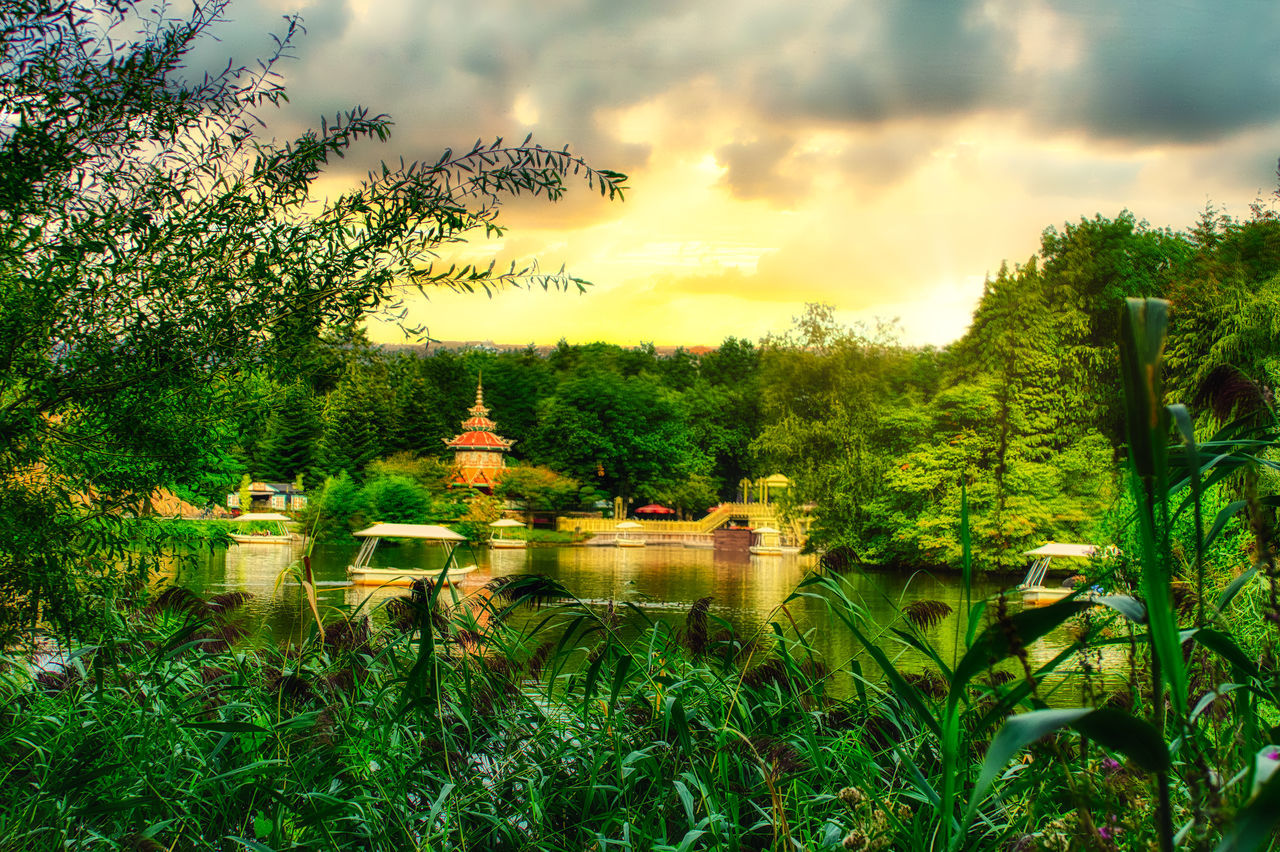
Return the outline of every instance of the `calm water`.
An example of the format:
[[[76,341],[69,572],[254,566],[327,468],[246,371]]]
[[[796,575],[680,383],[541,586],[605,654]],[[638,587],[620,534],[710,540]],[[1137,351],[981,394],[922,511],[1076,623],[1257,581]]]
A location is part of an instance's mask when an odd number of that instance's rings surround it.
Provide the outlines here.
[[[633,604],[651,617],[680,627],[693,601],[712,595],[712,614],[733,624],[741,634],[778,624],[788,633],[794,622],[833,670],[847,670],[850,659],[864,657],[860,646],[820,599],[804,596],[783,604],[814,565],[811,556],[762,557],[726,554],[667,545],[620,549],[611,547],[553,547],[490,551],[484,547],[460,549],[458,563],[479,566],[456,587],[459,594],[475,591],[494,577],[538,573],[553,577],[584,601],[604,608],[611,601]],[[311,622],[300,587],[289,569],[299,564],[303,549],[268,545],[234,545],[173,562],[170,579],[204,594],[241,589],[254,595],[247,618],[259,627],[260,641],[287,642],[304,634]],[[958,576],[917,573],[852,573],[844,578],[850,597],[864,607],[875,624],[885,631],[897,620],[898,607],[920,599],[943,600],[956,611],[929,632],[944,659],[953,659],[957,621],[964,630],[963,595]],[[378,606],[406,590],[348,586],[344,573],[358,545],[317,544],[312,551],[312,567],[317,582],[320,607],[326,620],[341,617],[362,605],[371,609],[378,618]],[[442,554],[436,547],[418,542],[389,546],[385,541],[374,556],[374,567],[442,566]],[[923,667],[920,655],[886,635],[883,647],[907,669]],[[1033,661],[1048,661],[1069,641],[1063,633],[1048,637],[1029,649]],[[981,577],[973,590],[974,601],[1017,584],[1017,577]]]

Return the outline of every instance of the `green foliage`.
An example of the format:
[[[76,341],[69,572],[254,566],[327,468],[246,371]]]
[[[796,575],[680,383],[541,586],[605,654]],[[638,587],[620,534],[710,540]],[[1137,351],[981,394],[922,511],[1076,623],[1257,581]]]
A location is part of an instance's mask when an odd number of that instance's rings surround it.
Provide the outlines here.
[[[329,477],[318,494],[309,501],[306,513],[306,528],[318,536],[341,535],[368,526],[365,503],[359,487],[348,473],[343,472],[336,477]]]
[[[595,482],[611,493],[626,497],[638,493],[645,484],[677,480],[698,471],[706,462],[692,440],[679,397],[663,388],[656,378],[646,373],[622,378],[585,366],[558,384],[555,395],[540,404],[538,429],[529,441],[528,451],[532,457],[583,482]]]
[[[238,487],[239,508],[243,512],[248,512],[252,511],[252,481],[249,474],[245,473],[241,478]]]
[[[413,480],[403,476],[389,475],[371,478],[360,491],[360,502],[372,522],[401,523],[423,523],[431,506],[430,500]]]
[[[524,464],[511,464],[502,472],[493,490],[494,496],[504,500],[522,504],[529,515],[538,510],[559,514],[579,504],[580,487],[578,481],[559,475],[549,468]]]
[[[321,425],[317,407],[309,391],[299,382],[294,382],[286,388],[280,403],[271,413],[257,454],[260,461],[257,468],[263,478],[270,481],[292,481],[300,477],[304,479],[315,469],[315,446],[314,437]]]

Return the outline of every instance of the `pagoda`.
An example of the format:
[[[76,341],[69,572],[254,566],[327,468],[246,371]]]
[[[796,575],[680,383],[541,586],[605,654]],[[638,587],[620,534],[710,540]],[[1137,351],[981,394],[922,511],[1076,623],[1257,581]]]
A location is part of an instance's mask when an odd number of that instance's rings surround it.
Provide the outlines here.
[[[469,409],[469,417],[461,423],[463,431],[452,439],[445,439],[446,446],[454,450],[457,475],[451,484],[474,487],[489,493],[506,464],[504,455],[516,441],[498,436],[495,431],[496,423],[487,417],[490,411],[483,403],[482,377],[478,382],[475,404]]]

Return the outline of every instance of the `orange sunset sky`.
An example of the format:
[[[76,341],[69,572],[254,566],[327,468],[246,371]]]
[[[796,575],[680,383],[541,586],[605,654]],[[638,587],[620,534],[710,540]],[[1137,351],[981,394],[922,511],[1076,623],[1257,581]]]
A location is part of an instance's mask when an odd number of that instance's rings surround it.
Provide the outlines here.
[[[807,301],[829,302],[847,322],[898,318],[903,342],[943,344],[963,334],[987,273],[1031,257],[1046,226],[1128,210],[1157,227],[1189,228],[1209,202],[1240,218],[1259,195],[1270,198],[1280,146],[1280,4],[1269,2],[1072,2],[947,0],[907,2],[712,0],[633,2],[574,0],[477,0],[468,4],[413,0],[237,0],[216,41],[199,48],[208,63],[264,55],[282,13],[301,12],[309,32],[282,66],[291,101],[270,127],[282,137],[358,103],[391,115],[396,125],[387,145],[366,145],[325,178],[331,188],[359,177],[379,159],[425,159],[496,136],[570,146],[595,165],[629,174],[627,201],[608,203],[579,186],[560,205],[521,202],[508,207],[504,240],[469,246],[461,260],[532,259],[594,282],[585,294],[510,290],[493,296],[441,293],[411,302],[409,316],[440,340],[488,339],[509,344],[592,341],[715,346],[728,335],[753,339],[786,327]],[[373,323],[370,334],[384,343],[401,339],[395,326]]]

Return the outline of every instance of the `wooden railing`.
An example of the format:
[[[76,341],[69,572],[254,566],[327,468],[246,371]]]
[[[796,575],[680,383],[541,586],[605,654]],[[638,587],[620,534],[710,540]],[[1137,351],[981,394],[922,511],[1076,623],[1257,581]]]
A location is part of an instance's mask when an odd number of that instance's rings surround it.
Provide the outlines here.
[[[695,521],[663,520],[639,520],[640,528],[637,532],[660,533],[708,534],[734,520],[744,521],[751,527],[784,525],[771,504],[759,503],[723,503],[705,517]],[[618,520],[605,518],[573,518],[559,517],[557,521],[557,529],[561,531],[592,533],[613,533],[617,531]],[[785,526],[792,537],[798,539],[802,537],[802,528],[794,523]]]

